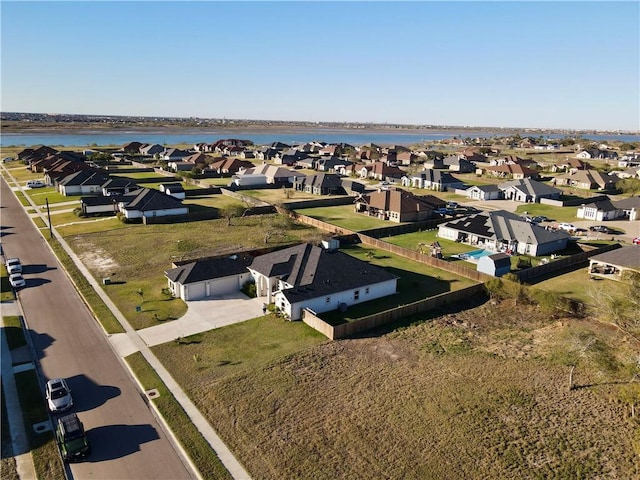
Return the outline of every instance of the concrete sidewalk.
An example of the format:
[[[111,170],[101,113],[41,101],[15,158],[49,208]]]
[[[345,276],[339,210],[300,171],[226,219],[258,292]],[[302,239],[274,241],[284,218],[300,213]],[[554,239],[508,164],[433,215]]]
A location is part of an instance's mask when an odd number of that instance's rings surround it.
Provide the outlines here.
[[[25,428],[22,411],[15,381],[12,354],[6,339],[5,331],[3,327],[0,333],[1,377],[8,419],[8,426],[12,440],[12,453],[16,462],[16,470],[21,480],[33,480],[37,478],[30,450],[29,440]],[[1,302],[2,316],[9,316],[20,315],[19,308],[16,302]],[[0,315],[0,326],[4,327],[4,321]],[[27,365],[29,368],[33,368],[33,364]]]

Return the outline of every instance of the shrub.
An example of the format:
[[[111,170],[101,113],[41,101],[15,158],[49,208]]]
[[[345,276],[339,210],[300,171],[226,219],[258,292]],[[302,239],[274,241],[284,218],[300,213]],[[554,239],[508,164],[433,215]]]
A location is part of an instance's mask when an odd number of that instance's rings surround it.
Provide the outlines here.
[[[257,291],[256,287],[255,282],[254,280],[249,280],[242,286],[241,291],[246,295],[251,298],[255,298],[257,295]]]

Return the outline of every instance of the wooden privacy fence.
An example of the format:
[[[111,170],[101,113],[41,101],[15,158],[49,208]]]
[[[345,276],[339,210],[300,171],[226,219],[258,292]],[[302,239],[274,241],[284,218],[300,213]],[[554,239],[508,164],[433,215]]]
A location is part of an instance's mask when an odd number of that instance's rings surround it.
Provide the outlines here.
[[[311,311],[307,309],[303,310],[303,322],[333,340],[343,338],[395,322],[412,315],[425,312],[466,300],[473,296],[484,292],[484,285],[477,284],[466,288],[442,294],[361,318],[354,321],[333,326],[319,318]]]
[[[554,272],[572,267],[581,265],[586,267],[588,263],[588,259],[592,256],[620,248],[620,244],[614,244],[605,246],[585,252],[557,259],[547,264],[543,264],[523,270],[512,272],[518,277],[519,281],[524,282],[536,277],[542,276]]]

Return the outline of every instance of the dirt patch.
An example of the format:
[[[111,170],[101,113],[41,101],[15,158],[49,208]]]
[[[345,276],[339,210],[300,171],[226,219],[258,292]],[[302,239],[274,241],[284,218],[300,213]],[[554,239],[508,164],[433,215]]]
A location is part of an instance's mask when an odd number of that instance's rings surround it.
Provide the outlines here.
[[[106,251],[93,245],[88,242],[80,240],[76,243],[77,247],[82,247],[75,250],[80,252],[79,257],[83,264],[98,276],[102,276],[109,275],[121,267]]]

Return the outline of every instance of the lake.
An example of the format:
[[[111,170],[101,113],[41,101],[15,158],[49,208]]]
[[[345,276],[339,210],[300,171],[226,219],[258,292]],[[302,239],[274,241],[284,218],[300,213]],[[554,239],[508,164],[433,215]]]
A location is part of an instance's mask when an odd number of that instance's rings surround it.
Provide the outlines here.
[[[265,145],[277,141],[290,144],[318,141],[330,143],[346,143],[356,146],[371,142],[380,145],[409,145],[453,138],[506,136],[507,133],[476,132],[468,131],[452,131],[442,132],[426,131],[422,132],[410,131],[405,132],[336,130],[332,129],[319,129],[317,130],[281,131],[251,130],[187,131],[183,132],[175,131],[91,131],[74,133],[54,131],[50,133],[9,133],[0,135],[0,145],[5,147],[10,146],[24,146],[43,145],[69,147],[74,146],[109,146],[121,146],[132,141],[152,144],[157,143],[163,145],[193,144],[202,142],[211,143],[222,138],[238,138],[251,140],[256,144]],[[606,135],[581,135],[588,139],[604,142],[614,140],[629,142],[640,142],[640,135]],[[550,134],[544,136],[551,139],[565,138],[566,134]]]

